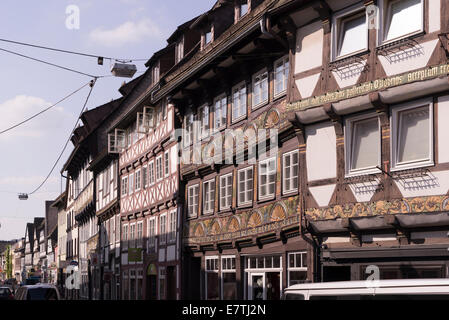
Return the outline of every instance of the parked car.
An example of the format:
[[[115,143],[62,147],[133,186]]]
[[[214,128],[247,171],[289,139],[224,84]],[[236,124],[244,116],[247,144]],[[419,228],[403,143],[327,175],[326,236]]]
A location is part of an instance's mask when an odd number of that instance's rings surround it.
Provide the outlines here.
[[[56,286],[49,284],[37,284],[35,285],[27,285],[20,287],[17,291],[15,298],[17,300],[62,300],[58,290]]]
[[[14,295],[11,289],[8,287],[2,286],[4,287],[0,287],[0,300],[14,300]]]
[[[449,279],[408,279],[406,280],[389,280],[367,281],[327,282],[329,283],[314,283],[294,285],[284,290],[283,300],[449,300]]]

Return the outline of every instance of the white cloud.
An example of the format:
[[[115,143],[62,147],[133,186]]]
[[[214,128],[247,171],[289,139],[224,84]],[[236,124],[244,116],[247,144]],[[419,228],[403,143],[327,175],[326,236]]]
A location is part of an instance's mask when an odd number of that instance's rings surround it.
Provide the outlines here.
[[[62,107],[56,106],[45,113],[40,115],[26,123],[5,133],[0,136],[0,140],[7,141],[12,139],[21,137],[32,138],[42,138],[50,135],[53,130],[61,127],[64,118],[68,116]],[[46,101],[42,98],[24,95],[19,95],[0,104],[0,109],[2,113],[2,117],[0,117],[0,131],[4,130],[24,120],[50,106],[52,104]]]
[[[128,21],[112,29],[105,29],[102,27],[93,30],[89,35],[90,40],[94,41],[95,43],[110,47],[118,47],[132,43],[138,43],[150,38],[157,39],[161,38],[164,35],[159,27],[149,19],[143,19],[138,22]]]

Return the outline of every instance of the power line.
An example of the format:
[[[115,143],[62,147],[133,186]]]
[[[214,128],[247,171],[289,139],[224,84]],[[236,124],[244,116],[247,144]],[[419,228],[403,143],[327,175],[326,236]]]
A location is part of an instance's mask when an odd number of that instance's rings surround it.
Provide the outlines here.
[[[98,55],[87,54],[74,51],[60,49],[44,46],[27,43],[10,40],[6,39],[1,39],[0,37],[0,41],[10,43],[37,48],[47,50],[59,52],[69,54],[84,56],[88,57],[101,58],[109,60],[123,61],[127,61],[131,62],[136,61],[148,61],[148,58],[144,59],[122,59],[107,57],[102,56]]]
[[[0,51],[2,51],[15,55],[25,58],[42,63],[59,68],[68,71],[76,73],[90,77],[95,79],[100,78],[107,77],[105,76],[97,76],[86,73],[73,69],[69,68],[59,65],[49,62],[35,58],[25,55],[12,51],[1,48],[0,47]]]
[[[88,82],[78,89],[74,91],[60,100],[54,104],[45,109],[22,121],[2,131],[0,131],[0,135],[12,130],[29,121],[44,113],[64,101],[78,92],[91,83],[92,82]]]
[[[29,195],[32,195],[36,193],[46,182],[50,177],[64,153],[68,145],[73,134],[77,127],[79,121],[86,107],[92,92],[95,84],[96,84],[97,79],[95,79],[90,82],[90,90],[85,102],[73,129],[70,134],[61,152],[53,166],[51,170],[47,176],[44,180],[33,192],[29,193]]]

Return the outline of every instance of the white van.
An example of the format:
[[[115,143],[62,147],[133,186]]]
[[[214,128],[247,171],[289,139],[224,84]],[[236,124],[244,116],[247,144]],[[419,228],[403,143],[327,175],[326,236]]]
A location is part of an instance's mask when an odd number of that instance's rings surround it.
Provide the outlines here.
[[[449,279],[420,279],[414,280],[409,279],[405,280],[390,280],[368,281],[331,282],[325,283],[314,283],[294,285],[284,290],[283,300],[445,300],[449,300]]]

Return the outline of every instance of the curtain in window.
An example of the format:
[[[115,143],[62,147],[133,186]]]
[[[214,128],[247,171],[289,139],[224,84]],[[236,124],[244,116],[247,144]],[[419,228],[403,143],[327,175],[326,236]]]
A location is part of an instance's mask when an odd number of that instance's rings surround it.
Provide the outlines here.
[[[353,125],[352,151],[351,168],[353,170],[375,167],[379,161],[379,148],[380,138],[378,117],[372,119],[356,122]]]
[[[355,52],[362,50],[366,47],[367,33],[366,20],[365,13],[342,21],[341,26],[339,44],[338,52],[338,56],[343,56]]]
[[[388,11],[385,40],[389,40],[394,39],[407,34],[420,30],[422,26],[422,7],[421,0],[401,0],[397,1],[390,1],[388,7]]]
[[[429,151],[430,129],[429,114],[429,106],[424,106],[416,109],[404,111],[399,113],[399,138],[398,149],[399,147],[398,158],[398,162],[406,162],[418,160],[424,160],[430,158]]]

